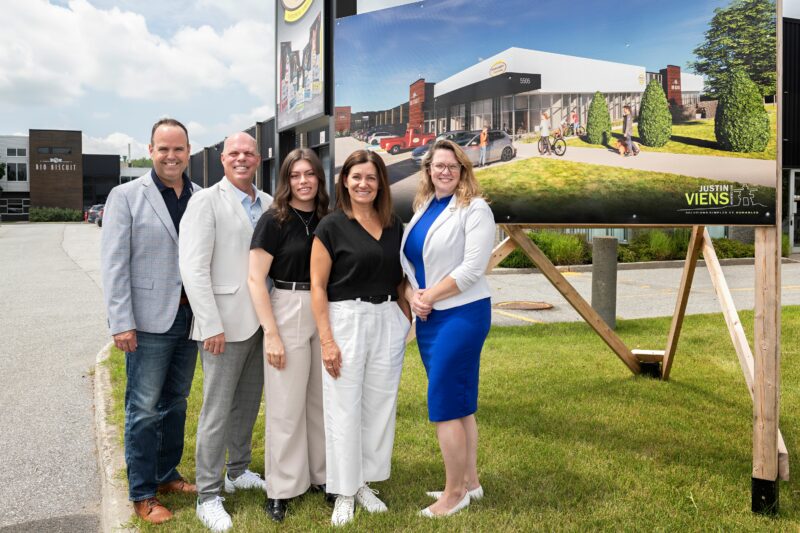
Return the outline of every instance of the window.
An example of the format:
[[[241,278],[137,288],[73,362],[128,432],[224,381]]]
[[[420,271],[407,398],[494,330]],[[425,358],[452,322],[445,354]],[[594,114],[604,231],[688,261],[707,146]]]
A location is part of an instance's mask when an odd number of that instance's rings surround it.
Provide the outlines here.
[[[27,181],[27,163],[12,163],[8,162],[6,168],[6,179],[9,181]]]
[[[37,149],[37,153],[40,154],[50,154],[51,152],[51,148],[49,147],[38,147]]]
[[[52,148],[52,152],[53,154],[66,155],[70,155],[72,152],[71,148],[59,147],[54,147]]]
[[[17,154],[17,149],[15,148],[7,148],[7,156],[16,156]]]
[[[17,151],[17,156],[24,157],[26,156],[27,149],[25,148],[18,148]]]
[[[492,98],[471,102],[470,107],[471,128],[475,130],[483,128],[485,126],[492,128]]]
[[[72,149],[68,147],[37,147],[37,153],[46,155],[47,154],[69,155],[72,154]]]

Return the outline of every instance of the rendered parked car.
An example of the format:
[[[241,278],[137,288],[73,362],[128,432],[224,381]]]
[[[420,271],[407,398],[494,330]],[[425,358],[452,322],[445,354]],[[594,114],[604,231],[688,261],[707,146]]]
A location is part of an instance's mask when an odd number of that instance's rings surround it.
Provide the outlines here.
[[[96,219],[96,223],[98,227],[102,227],[103,218],[104,212],[104,208],[105,207],[101,208],[97,215]]]
[[[471,140],[479,132],[466,130],[455,130],[453,131],[445,132],[439,135],[422,146],[415,148],[412,152],[412,159],[417,165],[421,165],[423,159],[434,142],[443,139],[451,140],[459,144],[459,143]]]
[[[97,219],[98,214],[105,204],[95,204],[89,208],[88,213],[86,220],[89,223],[95,223]]]
[[[397,136],[381,139],[380,144],[381,148],[394,155],[406,150],[410,150],[425,145],[436,137],[433,133],[423,133],[420,129],[408,128],[403,136]]]
[[[488,143],[486,159],[487,163],[498,161],[508,161],[515,157],[517,151],[513,144],[511,137],[505,132],[501,130],[489,130],[488,135]],[[480,156],[480,132],[477,132],[472,138],[460,144],[473,164],[477,166]]]
[[[383,138],[393,137],[396,135],[387,131],[376,131],[371,134],[367,139],[367,143],[376,145],[380,144],[380,140]]]

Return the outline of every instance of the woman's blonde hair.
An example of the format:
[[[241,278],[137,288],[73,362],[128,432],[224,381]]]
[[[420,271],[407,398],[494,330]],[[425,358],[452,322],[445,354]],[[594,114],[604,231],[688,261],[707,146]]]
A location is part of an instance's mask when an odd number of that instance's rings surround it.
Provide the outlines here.
[[[412,206],[415,211],[419,209],[434,195],[435,191],[431,176],[431,167],[433,156],[437,150],[448,150],[453,152],[460,166],[460,179],[454,194],[456,198],[456,204],[461,207],[468,206],[473,198],[482,198],[480,187],[474,174],[472,163],[461,147],[451,140],[442,139],[434,142],[422,161],[422,168],[423,176],[419,183],[418,189]]]

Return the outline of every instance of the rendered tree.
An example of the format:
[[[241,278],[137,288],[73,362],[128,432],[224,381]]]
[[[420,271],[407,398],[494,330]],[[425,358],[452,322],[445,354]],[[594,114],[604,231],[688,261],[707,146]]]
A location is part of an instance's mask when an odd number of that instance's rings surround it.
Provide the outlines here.
[[[770,135],[769,118],[763,104],[761,93],[756,85],[743,70],[735,70],[728,78],[728,82],[721,90],[715,121],[715,133],[719,147],[724,150],[736,152],[760,152],[764,151],[768,143]]]
[[[752,80],[756,83],[762,96],[774,95],[776,90],[776,8],[774,0],[734,0],[728,7],[717,8],[705,34],[705,42],[694,50],[697,60],[689,63],[688,67],[697,73],[705,76],[705,93],[713,98],[717,98],[725,83],[726,77],[736,69],[744,69]]]
[[[660,83],[654,78],[647,86],[642,97],[638,122],[639,137],[645,146],[658,147],[664,146],[670,140],[672,129],[672,118],[669,108],[669,104]]]
[[[586,131],[587,131],[587,141],[591,144],[608,144],[611,137],[611,122],[607,102],[603,94],[598,91],[593,95],[588,112]]]

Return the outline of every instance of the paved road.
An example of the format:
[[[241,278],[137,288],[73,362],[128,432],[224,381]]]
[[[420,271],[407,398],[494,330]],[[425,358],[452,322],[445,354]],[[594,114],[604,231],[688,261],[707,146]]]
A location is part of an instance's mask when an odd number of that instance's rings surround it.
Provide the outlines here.
[[[553,305],[553,309],[538,311],[526,311],[494,310],[493,323],[501,325],[520,325],[525,323],[579,321],[580,317],[566,301],[541,274],[497,274],[489,277],[494,303],[509,301],[542,301]],[[618,270],[617,291],[617,317],[629,319],[673,315],[682,272],[682,268],[660,268],[654,269]],[[754,309],[754,267],[750,265],[731,265],[722,267],[737,310]],[[704,266],[698,266],[693,282],[687,309],[687,314],[718,313],[721,309],[707,270]],[[800,305],[800,262],[782,264],[782,305]],[[566,272],[565,276],[587,302],[591,302],[591,272]]]
[[[96,281],[98,268],[97,235],[99,231],[95,226],[75,224],[7,224],[0,227],[0,299],[4,307],[0,323],[0,446],[3,460],[0,470],[0,526],[15,531],[96,531],[100,528],[99,509],[100,485],[95,446],[91,369],[98,351],[108,341],[100,287]]]

